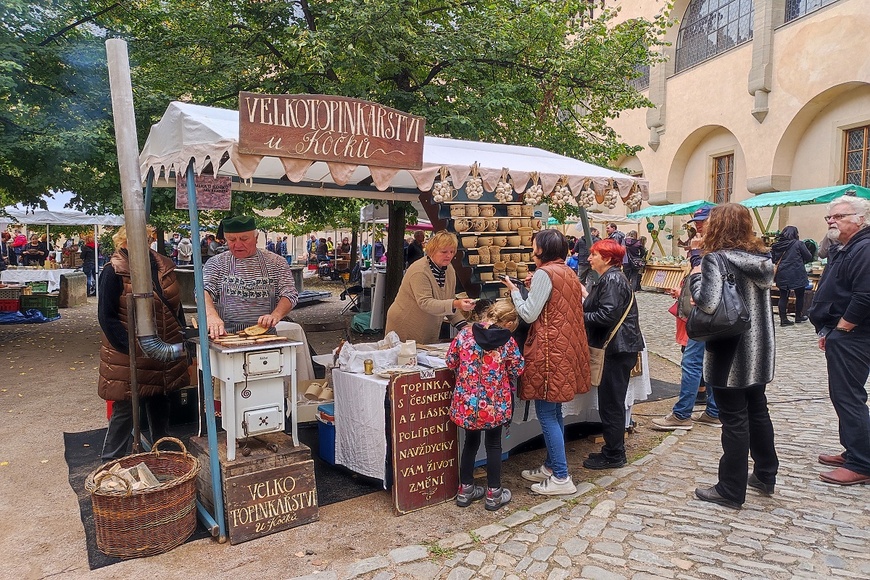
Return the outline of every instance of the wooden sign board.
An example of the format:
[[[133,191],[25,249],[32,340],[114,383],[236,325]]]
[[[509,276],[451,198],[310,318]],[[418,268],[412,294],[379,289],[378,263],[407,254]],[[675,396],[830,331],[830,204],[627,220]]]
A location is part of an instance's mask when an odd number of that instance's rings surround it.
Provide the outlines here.
[[[239,96],[239,152],[244,154],[291,158],[403,169],[418,169],[422,168],[425,122],[424,118],[366,101],[329,95],[265,95],[241,92]]]
[[[449,418],[449,411],[454,385],[454,371],[442,370],[401,374],[392,378],[390,384],[393,482],[392,495],[395,511],[400,515],[451,500],[455,497],[459,482],[458,468],[459,458],[457,427]]]
[[[227,478],[225,482],[225,502],[229,536],[232,545],[291,528],[318,519],[318,506],[312,459],[305,462],[278,467],[267,470]]]
[[[202,174],[195,177],[195,182],[197,209],[206,210],[231,210],[231,202],[232,180],[227,176],[215,177],[211,175]],[[186,174],[176,174],[176,209],[189,209]]]

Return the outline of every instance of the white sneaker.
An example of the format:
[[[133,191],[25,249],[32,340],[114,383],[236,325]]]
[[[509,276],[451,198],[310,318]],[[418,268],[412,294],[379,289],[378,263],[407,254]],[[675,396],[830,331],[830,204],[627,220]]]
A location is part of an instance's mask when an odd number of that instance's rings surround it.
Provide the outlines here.
[[[534,482],[543,482],[550,478],[553,474],[553,472],[542,464],[541,466],[530,470],[522,470],[521,476],[526,480]]]
[[[575,493],[577,490],[570,475],[564,481],[558,481],[556,477],[552,476],[547,479],[539,483],[533,484],[530,491],[543,495],[567,495]]]

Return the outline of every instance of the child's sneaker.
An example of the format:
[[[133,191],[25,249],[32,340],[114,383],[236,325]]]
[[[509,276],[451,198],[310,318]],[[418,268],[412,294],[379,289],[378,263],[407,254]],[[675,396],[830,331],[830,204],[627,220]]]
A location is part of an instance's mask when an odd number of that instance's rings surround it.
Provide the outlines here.
[[[511,501],[512,495],[510,490],[506,488],[501,487],[499,488],[488,488],[486,492],[485,509],[489,511],[495,511]]]
[[[483,487],[471,484],[465,485],[460,483],[457,494],[456,501],[456,505],[460,507],[467,507],[474,501],[482,499],[486,493]]]

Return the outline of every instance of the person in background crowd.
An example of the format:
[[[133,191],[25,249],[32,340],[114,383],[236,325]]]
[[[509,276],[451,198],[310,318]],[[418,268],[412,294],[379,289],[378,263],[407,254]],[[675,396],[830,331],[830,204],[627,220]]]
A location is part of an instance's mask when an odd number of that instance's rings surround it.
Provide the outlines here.
[[[385,335],[394,330],[402,341],[414,340],[419,344],[431,344],[439,342],[442,322],[445,316],[456,328],[461,328],[466,322],[462,312],[473,311],[476,302],[471,299],[459,299],[455,297],[456,283],[456,274],[451,262],[458,248],[458,239],[454,234],[443,230],[434,235],[426,245],[426,259],[416,261],[406,272],[395,300],[388,310],[386,320]]]
[[[573,249],[578,261],[578,275],[581,283],[585,285],[591,268],[588,260],[589,256],[589,247],[587,247],[585,234],[578,237]],[[591,227],[590,234],[593,244],[601,239],[597,228]]]
[[[651,429],[665,431],[678,429],[691,430],[695,422],[715,427],[721,426],[718,409],[713,391],[706,388],[706,400],[699,400],[699,390],[703,376],[705,343],[687,338],[681,359],[681,379],[679,396],[671,412],[663,418],[652,420]],[[694,224],[697,233],[692,239],[693,247],[688,250],[691,267],[699,267],[701,263],[701,247],[707,219],[710,213],[710,205],[697,210],[689,222]],[[681,290],[674,290],[671,294],[675,299],[680,298],[681,292],[691,293],[687,276],[681,284]],[[696,402],[706,404],[705,411],[693,414],[693,409]],[[688,316],[688,312],[677,313],[684,318]],[[686,301],[690,301],[690,296],[686,296]]]
[[[779,235],[777,240],[771,247],[772,259],[775,265],[774,281],[779,291],[778,309],[781,326],[787,326],[807,321],[808,317],[804,316],[804,293],[809,281],[804,265],[812,261],[812,256],[805,243],[800,240],[797,228],[793,226],[786,226]],[[795,322],[789,321],[787,313],[789,297],[793,291],[795,298]]]
[[[339,253],[346,254],[350,254],[352,248],[348,237],[344,237],[339,248]]]
[[[329,254],[327,240],[324,238],[320,238],[316,247],[316,258],[318,262],[326,262],[330,261],[330,256]]]
[[[85,273],[87,281],[87,296],[96,296],[96,247],[93,235],[86,235],[84,239],[84,244],[81,250],[80,255],[82,263],[82,271]]]
[[[825,235],[820,243],[818,251],[818,257],[821,259],[826,259],[830,262],[841,246],[840,242],[836,239],[831,239],[828,235]]]
[[[868,225],[870,201],[852,196],[845,196],[831,201],[825,219],[828,225],[827,236],[838,241],[841,245],[838,252],[830,258],[814,295],[809,317],[819,336],[819,348],[824,351],[827,365],[829,395],[839,421],[839,440],[845,451],[839,454],[820,454],[817,461],[836,469],[819,475],[824,482],[841,485],[870,484],[870,416],[868,412],[866,383],[870,372],[870,229]]]
[[[271,252],[259,250],[257,246],[258,233],[253,217],[237,216],[222,220],[222,229],[228,243],[228,250],[211,259],[203,269],[205,304],[209,336],[213,339],[228,333],[234,333],[255,324],[268,329],[274,328],[297,304],[298,296],[290,267],[286,260]]]
[[[582,287],[576,274],[564,264],[569,245],[562,233],[552,228],[536,232],[532,240],[533,259],[536,269],[523,283],[529,288],[526,299],[508,277],[503,278],[521,318],[531,325],[523,351],[527,366],[520,383],[520,399],[533,401],[548,453],[542,466],[521,472],[522,478],[535,483],[530,487],[533,492],[544,495],[562,495],[576,493],[576,488],[569,473],[565,448],[562,404],[570,401],[578,394],[588,392],[590,388],[589,352],[583,316]]]
[[[276,254],[283,256],[288,256],[288,251],[287,236],[284,236],[279,239],[277,245]]]
[[[722,300],[723,281],[718,260],[723,261],[749,311],[751,327],[740,335],[706,342],[704,374],[708,387],[715,394],[722,426],[722,455],[719,462],[718,483],[710,488],[696,488],[695,495],[702,500],[738,510],[745,501],[747,485],[768,495],[773,493],[779,464],[774,443],[774,433],[765,392],[766,386],[774,377],[775,357],[775,339],[770,292],[773,280],[773,264],[763,241],[754,234],[752,216],[747,207],[734,203],[724,203],[711,209],[702,244],[703,258],[700,266],[693,267],[689,281],[695,307],[709,314],[714,312]],[[748,470],[748,457],[751,453],[754,463],[752,474]]]
[[[21,265],[26,266],[43,266],[47,257],[48,253],[47,249],[44,243],[40,241],[37,234],[31,234],[29,243],[23,247],[20,258]]]
[[[625,253],[623,264],[623,270],[634,292],[640,290],[640,275],[645,264],[645,260],[647,251],[642,242],[638,239],[638,235],[636,231],[632,230],[628,232],[624,241]]]
[[[177,259],[179,265],[188,265],[192,263],[192,259],[194,248],[189,238],[184,237],[179,240],[177,247]]]
[[[315,234],[311,234],[306,244],[306,250],[308,257],[309,262],[316,262],[316,253],[318,241]]]
[[[272,238],[268,238],[265,246],[266,250],[272,253],[276,253],[276,246]]]
[[[335,248],[334,243],[331,236],[328,236],[326,240],[327,249],[330,255],[332,255],[334,251]]]
[[[379,263],[385,260],[385,247],[383,243],[380,239],[376,239],[373,246],[373,259],[375,263]]]
[[[371,259],[372,250],[372,246],[370,242],[366,241],[362,245],[360,250],[361,256],[363,260],[367,260]]]
[[[0,236],[0,271],[6,270],[7,267],[13,265],[17,265],[17,263],[13,264],[12,259],[15,256],[12,248],[11,239],[11,234],[4,230]]]
[[[132,291],[130,268],[128,259],[126,227],[122,226],[113,236],[115,251],[100,274],[98,318],[103,335],[100,351],[100,363],[98,391],[100,397],[114,404],[101,454],[102,461],[107,461],[125,456],[129,451],[132,438],[133,413],[130,386],[130,361],[127,322],[129,318],[127,308],[127,297]],[[137,353],[136,362],[140,403],[146,412],[152,443],[168,434],[170,400],[168,394],[189,385],[188,362],[186,357],[169,362],[162,362],[146,356],[136,344]],[[183,316],[179,286],[174,273],[175,266],[171,259],[151,250],[150,259],[156,329],[160,339],[173,345],[183,341]]]
[[[589,290],[581,286],[583,297],[583,315],[589,344],[601,349],[615,327],[620,325],[605,352],[602,380],[598,388],[599,412],[603,428],[604,444],[600,452],[591,454],[582,464],[588,469],[598,470],[623,467],[627,461],[624,442],[626,423],[626,397],[631,370],[637,364],[637,355],[645,346],[639,323],[637,303],[633,299],[633,288],[620,267],[625,250],[612,239],[598,241],[591,247],[589,261],[599,278]]]
[[[616,240],[620,245],[624,245],[625,234],[618,230],[617,223],[611,222],[606,225],[607,238]]]
[[[12,241],[13,252],[16,258],[14,265],[23,265],[21,257],[24,249],[28,242],[27,238],[21,231],[16,229]]]
[[[423,258],[425,254],[424,242],[425,240],[425,233],[420,230],[414,232],[412,244],[410,243],[406,251],[406,267],[409,266],[419,259]]]
[[[208,248],[208,253],[209,257],[213,257],[219,255],[227,250],[227,246],[223,242],[223,238],[220,238],[214,235],[210,235],[209,243]]]
[[[502,453],[501,441],[503,425],[511,422],[513,407],[513,385],[524,371],[525,362],[511,333],[518,325],[518,315],[510,301],[501,301],[492,305],[487,311],[482,321],[465,326],[453,340],[446,356],[446,365],[457,373],[450,409],[450,419],[465,431],[465,439],[461,455],[459,470],[460,483],[455,503],[460,507],[467,507],[474,501],[485,497],[485,510],[494,511],[511,501],[511,490],[502,487],[501,479]],[[482,432],[486,451],[487,490],[474,484],[474,464],[481,440]]]

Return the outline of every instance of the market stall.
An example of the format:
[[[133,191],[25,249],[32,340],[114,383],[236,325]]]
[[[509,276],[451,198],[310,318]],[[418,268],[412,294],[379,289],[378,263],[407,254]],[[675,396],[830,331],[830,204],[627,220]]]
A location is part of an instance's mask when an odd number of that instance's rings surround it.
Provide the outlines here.
[[[647,260],[641,280],[641,287],[645,289],[665,291],[679,287],[681,281],[689,271],[688,264],[683,256],[668,256],[661,243],[660,237],[666,230],[665,216],[676,216],[691,215],[700,208],[715,205],[711,202],[703,200],[658,206],[651,206],[627,215],[627,219],[646,219],[646,228],[653,240],[653,249],[657,246],[660,252],[659,256],[653,256],[652,248],[650,252],[651,257]],[[652,222],[654,217],[661,218],[656,222]]]
[[[557,210],[569,203],[579,208],[581,221],[586,221],[584,209],[613,208],[619,199],[635,207],[647,196],[647,183],[620,173],[535,148],[424,136],[424,120],[368,102],[320,95],[254,95],[240,94],[241,107],[250,105],[262,113],[241,115],[236,111],[175,102],[170,104],[162,119],[153,126],[139,157],[140,175],[144,178],[147,201],[153,187],[173,187],[179,174],[186,174],[189,185],[198,173],[227,181],[230,191],[252,191],[363,198],[376,200],[422,202],[433,228],[455,230],[458,208],[467,209],[477,205],[492,205],[492,214],[476,224],[476,231],[460,232],[462,250],[454,261],[467,292],[472,295],[483,286],[482,274],[492,275],[495,263],[482,264],[480,249],[471,250],[468,240],[487,240],[479,247],[504,246],[513,264],[529,263],[530,242],[523,233],[542,227],[534,208],[546,200]],[[275,103],[275,115],[306,102],[304,111],[376,110],[406,122],[405,141],[371,145],[371,149],[321,146],[326,132],[330,143],[358,141],[358,136],[344,134],[325,117],[317,122],[329,128],[311,133],[309,128],[294,127],[288,118],[276,124],[271,113],[264,112]],[[219,470],[216,465],[212,470],[217,524],[222,525]],[[299,155],[276,143],[311,143],[315,150]],[[365,399],[365,405],[383,406],[383,384],[374,384],[378,391]],[[576,414],[584,418],[593,404],[588,400],[578,400]],[[187,189],[190,208],[197,208],[196,185]],[[198,233],[197,211],[190,209],[192,236]],[[205,402],[212,405],[213,393],[205,380]],[[218,446],[209,423],[209,449]],[[196,281],[197,300],[202,300],[202,279]],[[203,375],[209,377],[208,357],[203,355]],[[363,404],[344,414],[344,418],[356,416]],[[210,461],[216,461],[217,454],[210,451]],[[419,164],[409,161],[419,153]]]
[[[740,204],[751,209],[763,234],[768,233],[775,218],[779,207],[792,206],[824,204],[844,195],[853,195],[870,200],[870,188],[849,184],[836,186],[799,190],[766,193],[741,201]],[[766,222],[758,211],[760,208],[771,208],[771,212]]]

